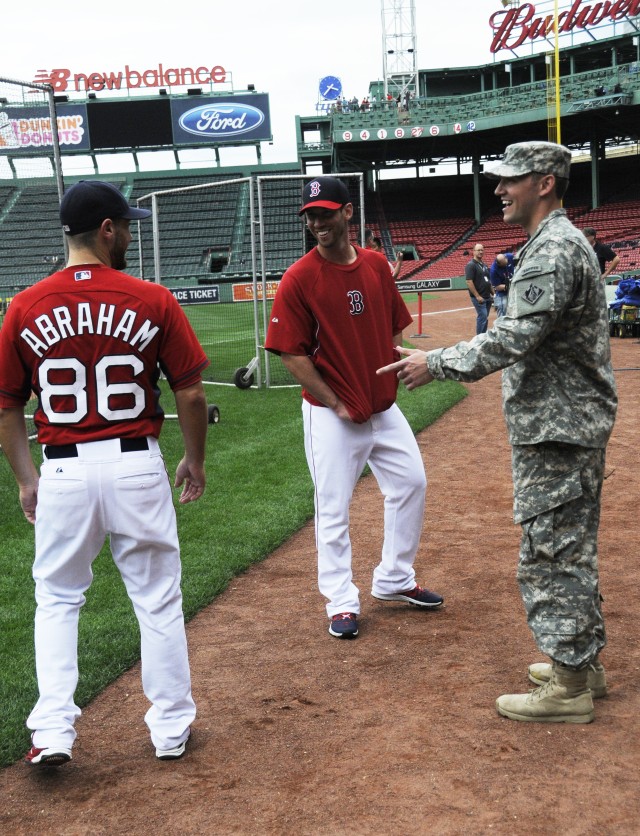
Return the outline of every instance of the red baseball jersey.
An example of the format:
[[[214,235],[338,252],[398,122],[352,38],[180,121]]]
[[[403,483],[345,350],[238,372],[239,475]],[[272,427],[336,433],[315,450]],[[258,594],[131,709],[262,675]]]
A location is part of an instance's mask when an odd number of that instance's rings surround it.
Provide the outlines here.
[[[209,362],[178,302],[165,287],[141,280],[97,263],[65,268],[18,294],[11,303],[0,331],[0,408],[20,407],[28,401],[32,390],[39,400],[34,417],[40,443],[61,444],[99,440],[104,438],[159,436],[163,418],[157,383],[161,369],[174,391],[196,383]]]
[[[325,381],[345,404],[353,420],[359,423],[368,420],[371,414],[386,410],[395,402],[397,391],[396,375],[376,376],[376,369],[400,358],[393,345],[393,337],[412,323],[412,318],[390,274],[387,260],[382,254],[356,247],[357,259],[350,265],[339,265],[325,260],[315,247],[286,271],[276,294],[264,348],[273,352],[309,356]],[[312,404],[321,405],[303,388],[303,397]]]

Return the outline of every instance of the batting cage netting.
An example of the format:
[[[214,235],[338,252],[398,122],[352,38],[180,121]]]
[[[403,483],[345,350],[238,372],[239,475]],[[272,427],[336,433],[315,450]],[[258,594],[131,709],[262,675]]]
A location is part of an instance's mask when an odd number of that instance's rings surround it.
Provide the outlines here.
[[[49,86],[0,77],[0,234],[3,242],[0,248],[0,327],[8,306],[16,293],[63,266],[66,258],[65,245],[58,214],[59,203],[63,187],[59,140],[59,132],[75,130],[78,126],[58,124],[53,93]],[[26,407],[28,434],[35,436],[35,428],[31,418],[37,402],[33,398]],[[57,124],[58,130],[51,130]]]
[[[279,358],[264,352],[263,345],[271,307],[279,281],[287,268],[315,244],[298,214],[304,183],[315,175],[284,174],[226,179],[220,175],[198,185],[178,186],[179,180],[172,179],[176,186],[142,194],[134,191],[137,205],[152,209],[152,224],[141,222],[139,240],[140,276],[165,284],[184,307],[212,364],[204,374],[209,381],[241,387],[291,385],[293,380]],[[361,173],[341,175],[348,185],[356,219],[351,228],[352,238],[362,244],[364,235],[363,177]]]

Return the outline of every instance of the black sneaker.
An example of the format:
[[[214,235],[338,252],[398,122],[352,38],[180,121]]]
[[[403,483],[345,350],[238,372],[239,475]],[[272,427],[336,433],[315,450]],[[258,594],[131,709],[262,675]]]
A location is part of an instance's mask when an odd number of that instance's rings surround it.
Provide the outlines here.
[[[402,601],[416,606],[433,609],[440,607],[444,601],[442,596],[418,585],[411,590],[391,594],[377,593],[372,593],[372,597],[385,601]]]
[[[346,639],[351,639],[358,636],[358,629],[357,616],[355,613],[345,612],[332,616],[329,627],[329,633],[334,637]]]

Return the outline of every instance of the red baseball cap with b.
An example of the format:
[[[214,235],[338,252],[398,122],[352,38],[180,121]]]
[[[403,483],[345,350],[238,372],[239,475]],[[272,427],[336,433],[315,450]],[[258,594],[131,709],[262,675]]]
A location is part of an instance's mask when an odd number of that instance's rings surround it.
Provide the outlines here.
[[[330,176],[320,176],[306,183],[303,190],[303,205],[298,215],[302,215],[307,209],[315,207],[336,210],[348,203],[352,202],[347,188],[341,180]]]

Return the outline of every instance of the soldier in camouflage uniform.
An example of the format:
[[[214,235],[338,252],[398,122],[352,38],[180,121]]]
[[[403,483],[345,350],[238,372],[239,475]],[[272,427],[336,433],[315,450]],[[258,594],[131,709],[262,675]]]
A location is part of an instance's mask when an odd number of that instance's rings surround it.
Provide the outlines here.
[[[408,356],[378,372],[396,371],[409,390],[438,378],[472,382],[503,368],[503,408],[512,450],[515,521],[523,527],[517,575],[529,624],[539,649],[552,661],[529,667],[529,678],[541,687],[528,694],[502,695],[495,704],[499,713],[515,720],[580,723],[593,721],[593,697],[606,695],[605,672],[597,656],[606,643],[598,583],[597,540],[606,445],[615,420],[617,397],[611,363],[606,300],[597,260],[585,237],[572,225],[561,206],[569,179],[571,156],[565,146],[544,142],[523,142],[508,146],[502,162],[485,174],[499,181],[495,193],[502,199],[504,222],[523,225],[530,237],[518,254],[505,316],[497,319],[492,329],[470,341],[426,353],[415,349],[398,349]]]

